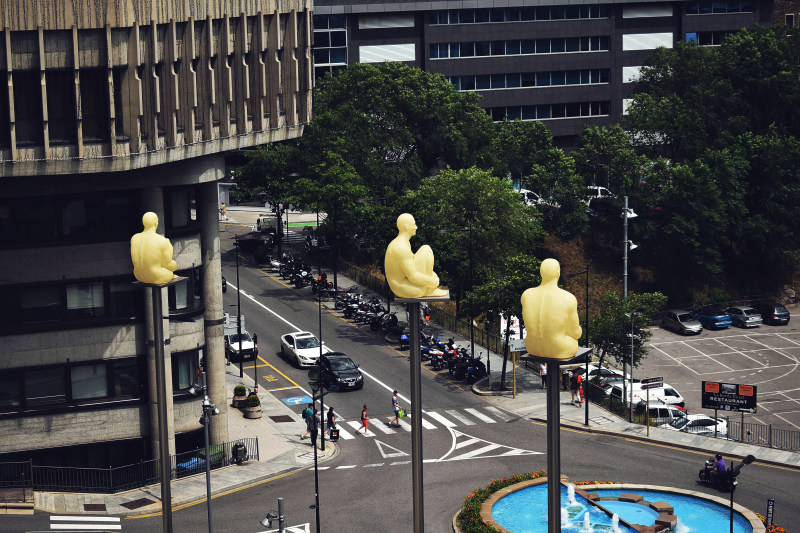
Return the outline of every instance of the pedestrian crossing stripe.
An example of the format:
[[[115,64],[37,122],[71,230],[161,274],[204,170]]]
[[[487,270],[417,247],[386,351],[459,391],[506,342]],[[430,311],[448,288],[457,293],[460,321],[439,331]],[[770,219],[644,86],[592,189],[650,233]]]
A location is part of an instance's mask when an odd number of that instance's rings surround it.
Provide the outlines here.
[[[66,516],[56,515],[50,517],[50,530],[57,530],[84,531],[100,531],[121,530],[120,517],[92,516]]]
[[[539,452],[521,449],[495,443],[466,434],[452,428],[448,428],[453,438],[450,450],[437,460],[441,462],[449,461],[464,460],[478,458],[503,457],[525,455],[537,455],[543,452]]]

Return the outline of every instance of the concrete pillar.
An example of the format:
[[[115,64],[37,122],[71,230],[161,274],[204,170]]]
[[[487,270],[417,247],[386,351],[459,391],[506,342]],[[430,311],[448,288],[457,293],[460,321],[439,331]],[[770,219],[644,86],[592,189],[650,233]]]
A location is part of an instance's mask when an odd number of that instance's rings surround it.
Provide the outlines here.
[[[204,360],[209,396],[214,404],[219,408],[220,414],[211,418],[210,437],[212,444],[220,444],[228,441],[227,404],[228,392],[226,388],[226,372],[223,336],[223,314],[224,310],[221,287],[221,266],[218,211],[218,195],[216,182],[209,182],[200,185],[197,203],[197,212],[201,227],[202,268],[203,294],[205,308],[204,323],[205,346],[204,353]]]
[[[159,430],[158,417],[156,367],[156,357],[154,341],[152,301],[149,297],[149,291],[142,290],[142,296],[145,300],[145,321],[147,360],[149,416],[149,422],[151,457],[155,458],[159,457]],[[163,189],[159,187],[149,187],[141,191],[140,195],[141,215],[148,211],[153,211],[158,215],[159,223],[157,230],[159,234],[164,235],[165,214]],[[173,399],[171,353],[169,342],[169,320],[164,320],[163,326],[165,343],[164,350],[164,372],[166,377],[165,394],[167,404],[166,413],[173,413]],[[175,450],[174,418],[170,415],[167,420],[169,453],[174,456]],[[168,316],[168,300],[167,291],[165,287],[162,291],[162,301],[164,302],[163,315]]]

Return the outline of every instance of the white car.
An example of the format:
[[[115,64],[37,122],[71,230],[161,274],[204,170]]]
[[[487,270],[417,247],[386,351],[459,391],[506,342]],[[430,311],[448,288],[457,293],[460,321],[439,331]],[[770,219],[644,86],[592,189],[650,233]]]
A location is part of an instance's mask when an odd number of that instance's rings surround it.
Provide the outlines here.
[[[321,351],[320,348],[320,342],[315,335],[310,332],[299,331],[286,334],[281,337],[281,354],[285,357],[294,361],[298,367],[307,367],[315,365],[321,353],[327,353],[331,351],[323,342]]]
[[[727,421],[722,418],[715,418],[702,414],[693,414],[684,417],[676,418],[666,424],[659,426],[660,428],[690,433],[714,436],[716,427],[716,435],[720,437],[728,437]]]

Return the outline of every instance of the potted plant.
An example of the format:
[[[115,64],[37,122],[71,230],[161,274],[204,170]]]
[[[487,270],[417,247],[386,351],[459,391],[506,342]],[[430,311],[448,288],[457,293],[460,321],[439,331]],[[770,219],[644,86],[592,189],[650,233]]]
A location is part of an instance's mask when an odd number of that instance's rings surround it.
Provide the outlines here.
[[[241,409],[245,407],[245,403],[247,399],[247,388],[243,385],[240,384],[235,386],[233,392],[232,407]]]
[[[255,393],[251,393],[246,400],[246,406],[244,412],[244,417],[250,419],[254,419],[261,418],[262,412],[260,405],[260,399]]]

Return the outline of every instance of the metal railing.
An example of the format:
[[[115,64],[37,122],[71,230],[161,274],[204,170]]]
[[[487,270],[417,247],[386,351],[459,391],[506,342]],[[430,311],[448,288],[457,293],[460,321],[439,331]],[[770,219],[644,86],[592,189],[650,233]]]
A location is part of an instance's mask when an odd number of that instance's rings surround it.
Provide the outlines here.
[[[0,463],[0,487],[31,488],[36,491],[59,492],[114,493],[154,484],[160,483],[160,460],[154,459],[130,465],[105,468],[90,468],[43,466],[34,465],[31,461],[8,463]],[[258,438],[246,438],[210,447],[211,463],[211,470],[234,464],[233,449],[235,445],[241,443],[246,447],[245,460],[259,460]],[[205,473],[205,448],[174,455],[170,457],[172,479]]]

